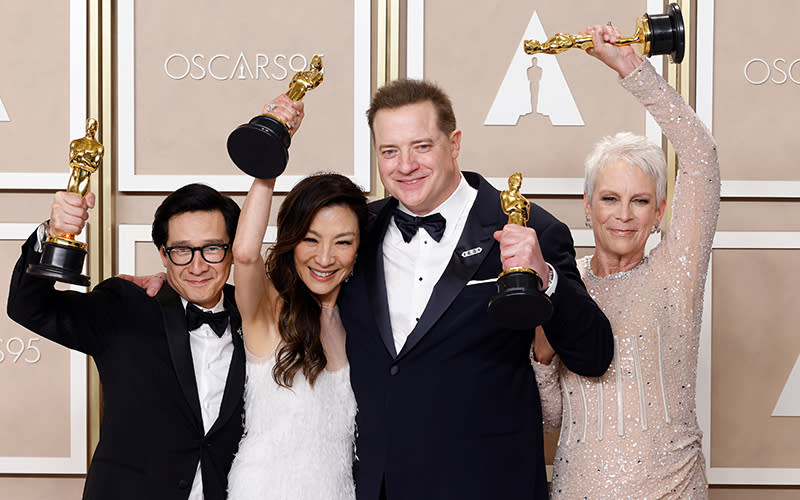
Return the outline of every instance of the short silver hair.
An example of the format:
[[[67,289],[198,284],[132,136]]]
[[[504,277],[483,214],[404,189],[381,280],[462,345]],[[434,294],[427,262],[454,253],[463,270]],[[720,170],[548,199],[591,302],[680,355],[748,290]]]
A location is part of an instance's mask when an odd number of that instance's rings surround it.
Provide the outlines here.
[[[621,161],[637,166],[647,175],[656,181],[657,207],[666,198],[667,180],[667,167],[663,151],[660,147],[652,143],[645,137],[636,135],[629,132],[621,132],[613,136],[606,136],[597,142],[585,160],[585,174],[584,191],[590,203],[593,191],[597,173],[604,165]]]

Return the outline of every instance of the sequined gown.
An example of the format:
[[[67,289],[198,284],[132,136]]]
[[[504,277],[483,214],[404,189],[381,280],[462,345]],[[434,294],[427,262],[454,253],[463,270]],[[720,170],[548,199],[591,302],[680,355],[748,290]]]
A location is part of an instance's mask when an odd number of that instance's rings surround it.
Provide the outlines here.
[[[352,474],[354,449],[356,402],[350,385],[349,364],[333,372],[323,370],[312,388],[300,371],[295,375],[292,388],[279,387],[271,375],[275,360],[274,356],[258,358],[248,352],[246,365],[245,410],[245,431],[229,474],[229,500],[355,500],[355,489]],[[322,328],[339,328],[343,332],[337,308],[333,315],[323,313]]]
[[[646,62],[621,82],[656,119],[680,156],[671,223],[660,244],[634,269],[600,278],[592,273],[589,256],[577,262],[587,289],[611,322],[615,340],[615,355],[609,370],[600,378],[585,378],[572,373],[556,360],[547,366],[533,362],[541,392],[546,432],[561,427],[551,490],[551,499],[708,499],[704,460],[701,450],[701,431],[696,420],[695,387],[703,292],[719,209],[720,181],[715,141],[688,105]]]

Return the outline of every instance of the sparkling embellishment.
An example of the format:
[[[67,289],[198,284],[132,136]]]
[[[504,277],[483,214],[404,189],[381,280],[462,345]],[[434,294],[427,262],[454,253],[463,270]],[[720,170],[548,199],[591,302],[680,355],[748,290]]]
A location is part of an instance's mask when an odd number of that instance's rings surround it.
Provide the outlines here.
[[[615,337],[615,356],[607,372],[600,378],[577,377],[557,361],[547,366],[534,363],[542,397],[546,431],[561,424],[561,437],[554,463],[552,499],[561,500],[581,498],[604,499],[708,499],[701,448],[702,433],[696,419],[695,388],[703,293],[719,210],[720,178],[716,148],[713,138],[688,105],[645,61],[639,69],[621,82],[655,118],[679,155],[679,169],[669,228],[659,245],[633,269],[600,278],[591,271],[591,256],[577,262],[588,291],[609,318]],[[596,422],[598,427],[580,440],[575,439]],[[550,423],[547,418],[554,406],[559,417]],[[549,390],[547,383],[560,385],[556,390]]]

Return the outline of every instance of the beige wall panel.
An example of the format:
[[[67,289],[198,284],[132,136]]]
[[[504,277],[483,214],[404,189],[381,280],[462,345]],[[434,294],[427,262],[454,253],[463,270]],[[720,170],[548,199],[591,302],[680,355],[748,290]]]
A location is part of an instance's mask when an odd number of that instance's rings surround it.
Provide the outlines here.
[[[64,172],[64,186],[68,178],[69,96],[69,1],[48,2],[47,9],[38,3],[1,0],[0,5],[0,48],[0,97],[3,107],[0,111],[0,118],[7,114],[7,121],[0,119],[0,148],[3,152],[4,161],[0,163],[0,173],[17,172]]]
[[[32,222],[31,229],[37,224],[48,219],[50,215],[50,206],[53,200],[53,194],[49,192],[45,193],[37,192],[6,192],[0,194],[0,223],[5,223]]]
[[[800,4],[794,0],[776,0],[769,3],[769,8],[763,8],[745,0],[727,0],[714,2],[714,50],[713,123],[714,133],[719,145],[723,179],[746,180],[800,180],[797,165],[797,110],[800,103],[800,53],[796,49],[796,22],[800,17]]]
[[[555,197],[541,198],[526,196],[529,201],[537,204],[545,209],[569,227],[575,229],[585,229],[584,223],[585,219],[582,197],[572,196],[574,197],[558,198]]]
[[[70,382],[68,374],[70,358],[68,350],[34,334],[10,320],[5,313],[0,318],[0,396],[3,410],[0,414],[0,457],[68,457],[70,453]],[[0,261],[10,263],[17,261],[21,241],[0,241]],[[0,283],[9,283],[13,265],[0,267]],[[6,304],[8,296],[7,285],[0,293],[0,303]]]
[[[544,442],[545,460],[545,464],[549,465],[553,464],[558,442],[560,432],[557,431],[553,433],[548,433],[544,434]]]
[[[164,272],[165,270],[156,247],[150,242],[137,242],[135,256],[136,254],[136,275],[142,276],[155,274],[159,272]]]
[[[456,1],[424,1],[424,77],[440,84],[452,98],[463,137],[461,160],[461,169],[477,171],[488,177],[506,178],[515,171],[521,171],[527,177],[563,178],[582,178],[584,159],[592,144],[602,136],[625,130],[645,134],[645,111],[617,82],[618,78],[613,72],[581,51],[571,51],[555,56],[537,56],[536,66],[527,69],[533,113],[520,115],[516,124],[487,125],[488,118],[500,101],[509,102],[515,111],[508,116],[519,116],[521,106],[527,105],[526,82],[510,94],[506,89],[511,73],[520,74],[518,63],[512,62],[522,51],[521,43],[530,21],[537,17],[548,37],[560,31],[576,33],[587,25],[611,21],[627,35],[633,35],[636,19],[646,11],[647,1],[631,0],[611,4],[585,1],[559,2],[531,2],[516,0],[497,3],[473,3],[468,10]],[[565,117],[564,108],[571,109],[566,98],[561,100],[556,97],[559,89],[572,97],[584,125],[555,125],[556,121]],[[563,74],[564,84],[557,83],[554,88],[543,90],[545,72],[556,78]],[[551,105],[548,116],[537,111],[537,97]],[[539,57],[553,59],[558,66],[552,67],[538,61]],[[526,192],[546,192],[526,182]],[[453,11],[459,11],[459,23],[453,23]],[[582,193],[582,184],[578,183],[573,193]],[[655,65],[660,64],[661,58],[655,58]],[[528,65],[531,57],[523,55]]]
[[[363,81],[369,82],[369,52],[365,64],[355,65],[354,5],[368,6],[370,2],[306,2],[293,5],[235,0],[222,7],[215,3],[182,0],[163,4],[140,1],[134,5],[135,176],[190,175],[201,182],[208,175],[241,175],[228,157],[226,146],[227,135],[235,128],[261,112],[265,103],[288,89],[289,82],[296,71],[307,69],[312,55],[323,54],[325,81],[306,96],[307,113],[300,133],[294,138],[286,175],[304,175],[322,170],[333,170],[354,176],[357,161],[368,173],[368,136],[362,132],[364,156],[354,157],[355,121],[364,126],[363,110],[355,116],[356,69],[362,69]],[[121,189],[165,191],[183,183],[167,180],[133,189],[121,175]],[[120,139],[121,171],[127,171],[124,141],[131,138],[122,135]],[[245,191],[250,182],[243,176],[236,188]],[[125,87],[120,88],[120,101],[127,99]],[[361,181],[368,190],[369,182],[366,176]],[[369,22],[364,27],[369,40]],[[221,187],[213,178],[209,183]]]
[[[800,497],[800,487],[765,487],[761,488],[755,487],[731,487],[711,486],[709,494],[710,500],[795,500]]]
[[[4,499],[23,500],[80,500],[82,495],[84,479],[75,477],[54,478],[50,477],[26,477],[22,478],[0,477],[0,490]]]
[[[85,469],[86,423],[85,408],[86,360],[84,356],[70,351],[21,327],[8,318],[4,308],[0,320],[0,400],[2,404],[0,414],[0,473],[82,473]],[[9,264],[0,271],[0,282],[9,283],[14,265],[19,256],[21,245],[31,230],[36,227],[36,223],[0,224],[0,259]],[[0,303],[6,304],[8,299],[8,286],[0,292]]]
[[[800,278],[800,253],[796,250],[728,250],[716,249],[713,256],[713,314],[711,404],[711,467],[770,468],[800,468],[800,451],[795,438],[800,435],[800,417],[773,417],[772,413],[800,352],[800,338],[797,334],[800,312],[797,307],[796,284]]]
[[[718,223],[717,231],[800,231],[800,200],[780,200],[766,201],[762,199],[755,199],[747,201],[731,200],[724,200],[721,205],[720,217]]]

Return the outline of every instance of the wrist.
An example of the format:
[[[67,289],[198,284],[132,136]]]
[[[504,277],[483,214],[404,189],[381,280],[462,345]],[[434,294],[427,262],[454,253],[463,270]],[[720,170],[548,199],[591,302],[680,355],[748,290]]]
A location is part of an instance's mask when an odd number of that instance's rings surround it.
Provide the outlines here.
[[[557,285],[558,279],[558,275],[555,270],[555,269],[551,264],[546,262],[548,269],[548,284],[544,291],[545,295],[549,297],[555,292]]]
[[[634,52],[633,52],[622,59],[619,65],[616,69],[619,75],[623,79],[638,69],[642,62],[643,58]]]

